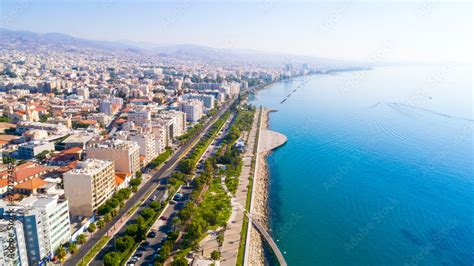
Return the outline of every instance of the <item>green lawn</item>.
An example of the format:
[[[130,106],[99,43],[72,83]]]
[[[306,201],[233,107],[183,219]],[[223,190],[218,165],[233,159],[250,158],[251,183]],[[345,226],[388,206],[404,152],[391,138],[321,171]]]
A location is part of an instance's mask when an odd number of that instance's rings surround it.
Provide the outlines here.
[[[104,236],[95,244],[78,264],[78,266],[86,266],[97,254],[102,248],[110,239],[110,237],[108,236]]]

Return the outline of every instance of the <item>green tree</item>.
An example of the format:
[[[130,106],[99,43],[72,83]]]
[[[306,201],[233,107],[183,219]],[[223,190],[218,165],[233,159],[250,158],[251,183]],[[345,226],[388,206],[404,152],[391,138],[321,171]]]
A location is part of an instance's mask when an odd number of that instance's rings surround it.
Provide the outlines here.
[[[124,252],[133,246],[134,242],[134,239],[130,236],[126,235],[128,236],[120,237],[118,237],[116,241],[116,249],[123,253]]]
[[[142,172],[141,171],[137,171],[135,174],[136,178],[141,179],[142,177]]]
[[[105,222],[102,218],[98,220],[97,223],[97,227],[100,229],[104,227],[105,226]]]
[[[105,214],[103,218],[105,222],[107,222],[111,221],[112,217],[108,212],[107,214]]]
[[[172,261],[171,265],[174,266],[186,266],[188,265],[188,261],[183,257],[179,257],[181,258],[177,258]]]
[[[85,243],[86,243],[87,239],[87,236],[85,234],[81,234],[79,235],[78,235],[77,239],[76,239],[79,244],[82,245]]]
[[[108,214],[112,209],[112,208],[108,203],[107,201],[106,203],[105,203],[100,206],[99,205],[98,212],[101,216],[102,215]]]
[[[221,257],[221,252],[217,250],[215,250],[211,252],[211,259],[215,261],[218,261]]]
[[[70,243],[68,248],[70,253],[72,254],[72,255],[77,253],[78,247],[76,243]]]
[[[121,254],[117,252],[110,252],[106,254],[103,259],[103,262],[105,266],[119,266],[121,262]]]
[[[96,224],[95,223],[91,223],[88,228],[88,231],[89,233],[93,233],[96,229]]]
[[[137,215],[136,221],[138,225],[143,225],[145,223],[145,219],[140,215],[138,217]]]
[[[59,262],[63,262],[63,261],[65,258],[67,254],[67,252],[65,248],[62,245],[58,247],[55,253],[59,261]]]
[[[139,225],[137,224],[131,224],[126,227],[126,235],[131,236],[136,236],[137,234]]]
[[[3,164],[15,163],[16,159],[12,157],[8,156],[3,156],[2,160],[3,162]]]
[[[156,201],[153,201],[149,204],[150,208],[151,208],[155,210],[155,211],[160,209],[161,205],[160,203]]]
[[[139,186],[141,183],[141,179],[137,178],[132,179],[130,181],[130,185],[133,186]]]
[[[194,169],[194,160],[188,159],[184,159],[182,160],[181,160],[177,167],[177,169],[183,173],[187,174],[191,174],[193,169]]]
[[[150,219],[151,217],[155,215],[155,211],[153,209],[149,208],[144,208],[140,213],[142,217],[146,220]]]
[[[220,247],[222,247],[222,246],[224,242],[224,238],[223,233],[222,235],[221,233],[217,235],[216,239]]]

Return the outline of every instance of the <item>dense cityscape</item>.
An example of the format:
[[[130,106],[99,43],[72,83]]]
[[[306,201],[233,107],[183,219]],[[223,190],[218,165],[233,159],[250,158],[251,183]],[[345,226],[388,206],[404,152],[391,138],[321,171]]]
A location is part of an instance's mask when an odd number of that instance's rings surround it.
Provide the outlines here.
[[[472,73],[472,3],[468,1],[293,1],[125,0],[0,0],[0,266],[60,265],[71,266],[283,266],[474,265],[474,126]]]
[[[0,98],[1,190],[2,196],[0,214],[4,226],[10,226],[7,221],[14,216],[14,249],[4,248],[0,264],[31,265],[48,263],[85,264],[103,261],[105,265],[133,264],[140,260],[159,264],[172,261],[177,265],[185,261],[218,261],[222,256],[220,248],[225,240],[225,228],[231,213],[230,198],[220,185],[222,175],[231,192],[235,195],[243,163],[241,154],[248,149],[252,158],[254,145],[247,148],[248,136],[254,119],[255,109],[246,105],[247,93],[274,81],[311,72],[306,64],[296,68],[289,64],[278,67],[229,66],[175,58],[145,55],[124,51],[110,51],[70,47],[27,46],[11,43],[4,46],[0,55]],[[216,246],[211,248],[202,239],[211,229]],[[151,241],[155,244],[149,257],[141,258]],[[235,263],[242,254],[241,250],[227,257]],[[0,236],[5,242],[11,236],[7,230]],[[191,213],[202,209],[199,220]],[[162,227],[153,226],[160,221],[164,222]],[[236,239],[237,248],[243,239]]]

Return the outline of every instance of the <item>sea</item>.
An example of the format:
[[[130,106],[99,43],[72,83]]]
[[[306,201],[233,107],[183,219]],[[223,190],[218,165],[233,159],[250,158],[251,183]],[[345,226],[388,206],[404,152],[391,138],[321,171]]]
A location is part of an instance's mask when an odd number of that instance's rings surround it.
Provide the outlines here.
[[[267,159],[269,170],[269,229],[289,265],[474,265],[474,170],[473,134],[474,128],[472,74],[471,65],[444,64],[432,66],[397,66],[377,67],[369,70],[309,75],[278,82],[250,96],[251,104],[277,110],[270,114],[270,129],[284,134],[289,138],[287,143],[273,151]],[[272,265],[276,262],[270,255],[268,264]]]

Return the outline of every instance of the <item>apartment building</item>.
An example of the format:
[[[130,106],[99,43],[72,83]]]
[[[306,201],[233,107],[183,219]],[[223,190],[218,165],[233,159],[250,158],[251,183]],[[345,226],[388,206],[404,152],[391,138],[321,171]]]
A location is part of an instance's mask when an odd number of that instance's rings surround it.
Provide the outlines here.
[[[66,198],[69,200],[70,210],[71,216],[91,216],[96,209],[112,196],[115,190],[115,182],[114,161],[110,161],[94,159],[88,159],[78,163],[75,169],[73,169],[63,174],[64,189]]]
[[[114,161],[115,165],[115,171],[121,173],[130,174],[134,174],[140,170],[140,147],[137,143],[133,141],[129,141],[118,139],[114,139],[110,140],[93,142],[89,142],[86,148],[86,154],[87,158],[91,158],[103,160],[109,160]]]

